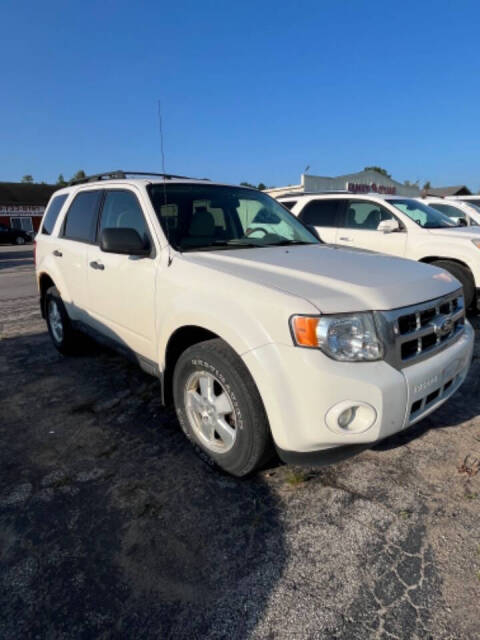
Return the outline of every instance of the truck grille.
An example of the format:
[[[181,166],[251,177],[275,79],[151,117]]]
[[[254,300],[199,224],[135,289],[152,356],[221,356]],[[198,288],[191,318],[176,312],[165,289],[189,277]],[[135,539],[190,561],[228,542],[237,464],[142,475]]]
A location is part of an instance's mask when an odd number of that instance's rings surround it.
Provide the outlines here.
[[[420,361],[443,349],[456,340],[464,330],[465,314],[463,296],[461,290],[452,294],[421,304],[382,313],[384,326],[383,331],[386,338],[387,361],[397,368],[401,368]]]

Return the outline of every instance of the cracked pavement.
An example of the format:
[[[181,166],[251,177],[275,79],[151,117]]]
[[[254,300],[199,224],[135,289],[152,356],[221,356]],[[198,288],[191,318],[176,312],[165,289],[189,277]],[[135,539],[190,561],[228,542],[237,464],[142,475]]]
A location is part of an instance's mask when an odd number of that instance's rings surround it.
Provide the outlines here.
[[[77,358],[62,358],[51,345],[34,295],[0,299],[0,377],[3,383],[0,410],[0,637],[4,640],[23,638],[223,638],[242,639],[479,638],[480,583],[480,395],[478,391],[480,346],[476,347],[472,369],[464,386],[444,407],[415,427],[345,462],[321,469],[277,465],[243,481],[216,473],[198,459],[183,436],[172,412],[161,407],[157,382],[117,355],[93,345]],[[0,270],[0,289],[5,281],[18,265]],[[31,278],[31,265],[20,267]]]

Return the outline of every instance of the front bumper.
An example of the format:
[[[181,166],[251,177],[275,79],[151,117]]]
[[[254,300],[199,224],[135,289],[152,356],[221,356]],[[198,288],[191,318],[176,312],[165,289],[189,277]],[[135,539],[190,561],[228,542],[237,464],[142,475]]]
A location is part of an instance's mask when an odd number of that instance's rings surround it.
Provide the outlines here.
[[[320,351],[275,344],[269,344],[246,353],[243,358],[254,378],[263,400],[276,446],[284,459],[300,454],[322,452],[326,458],[337,458],[341,453],[326,450],[343,448],[345,453],[365,448],[414,424],[441,406],[460,387],[468,372],[473,350],[474,333],[470,324],[466,321],[465,330],[458,340],[443,351],[421,362],[399,370],[384,362],[360,363],[347,363],[331,360]],[[359,433],[329,428],[326,417],[334,406],[347,402],[365,403],[375,410],[376,418],[369,428]]]

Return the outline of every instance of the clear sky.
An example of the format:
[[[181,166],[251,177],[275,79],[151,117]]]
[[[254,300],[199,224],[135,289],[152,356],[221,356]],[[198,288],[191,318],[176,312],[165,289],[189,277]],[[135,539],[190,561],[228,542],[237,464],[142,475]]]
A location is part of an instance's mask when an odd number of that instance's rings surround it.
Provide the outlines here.
[[[367,165],[381,165],[399,180],[430,180],[434,187],[465,183],[476,191],[480,188],[479,152],[480,66],[480,5],[479,1],[368,1],[318,0],[313,2],[211,1],[138,1],[0,0],[0,181],[17,180],[29,172],[38,181],[55,181],[61,171],[67,178],[80,168],[90,173],[113,169],[162,170],[157,103],[161,99],[167,171],[231,182],[244,180],[278,186],[297,182],[307,164],[315,175],[335,175],[360,170]]]

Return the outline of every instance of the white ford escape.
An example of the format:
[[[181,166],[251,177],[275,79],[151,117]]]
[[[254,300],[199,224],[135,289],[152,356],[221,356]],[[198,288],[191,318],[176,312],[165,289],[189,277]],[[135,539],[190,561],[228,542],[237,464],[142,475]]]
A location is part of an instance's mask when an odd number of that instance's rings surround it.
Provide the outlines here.
[[[340,459],[408,427],[437,408],[458,389],[467,374],[473,349],[473,331],[465,316],[461,284],[446,271],[394,257],[324,245],[279,203],[257,190],[177,177],[118,173],[100,175],[56,192],[48,205],[36,243],[36,269],[42,310],[54,345],[64,354],[78,350],[80,330],[131,353],[146,371],[161,378],[164,400],[173,399],[181,427],[197,449],[227,471],[241,477],[264,463],[275,447],[285,461],[323,463]]]

